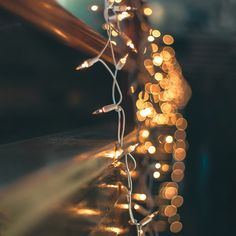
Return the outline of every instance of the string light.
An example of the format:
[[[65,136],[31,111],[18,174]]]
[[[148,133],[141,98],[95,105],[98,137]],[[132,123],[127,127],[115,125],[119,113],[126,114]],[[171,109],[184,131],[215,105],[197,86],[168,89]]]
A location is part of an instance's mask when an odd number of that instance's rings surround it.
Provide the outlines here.
[[[123,32],[120,25],[124,19],[133,17],[132,11],[139,10],[135,7],[121,4],[122,0],[104,0],[104,17],[105,21],[104,28],[107,32],[108,38],[107,42],[102,50],[96,57],[88,59],[75,69],[80,70],[88,68],[99,62],[105,67],[111,76],[113,81],[112,86],[112,104],[105,105],[93,112],[94,115],[98,114],[112,112],[116,112],[118,117],[117,140],[117,146],[115,150],[105,154],[106,157],[113,158],[115,162],[120,161],[124,156],[124,161],[125,171],[121,168],[120,173],[127,178],[127,187],[122,186],[127,199],[127,203],[116,204],[116,208],[128,210],[130,219],[129,223],[137,227],[137,236],[144,236],[146,231],[151,232],[151,228],[147,225],[158,215],[168,217],[171,232],[179,232],[182,228],[182,224],[177,217],[177,208],[183,204],[183,197],[178,194],[178,184],[184,177],[184,166],[183,161],[186,156],[186,145],[185,141],[186,135],[187,122],[178,111],[186,104],[189,98],[184,81],[181,69],[176,60],[174,49],[168,45],[174,44],[174,38],[170,35],[164,35],[161,42],[161,34],[159,30],[149,28],[145,22],[143,15],[150,16],[153,12],[151,8],[146,5],[141,10],[136,12],[139,18],[142,19],[141,28],[145,32],[145,47],[141,49],[144,57],[143,64],[150,78],[145,84],[142,91],[138,91],[137,84],[131,84],[129,94],[134,95],[138,92],[138,98],[136,102],[137,112],[137,119],[139,123],[138,139],[138,143],[128,147],[128,153],[124,153],[124,136],[126,125],[126,119],[125,112],[121,105],[123,97],[117,78],[118,72],[123,69],[128,60],[129,54],[127,53],[117,61],[114,52],[113,45],[117,45],[118,40],[114,41],[111,37],[119,37],[123,40],[124,44],[134,52],[138,52],[135,45],[130,37]],[[157,197],[161,201],[155,202],[150,191],[134,191],[133,186],[133,177],[138,176],[142,180],[140,184],[145,189],[146,178],[150,178],[150,174],[154,179],[169,180],[161,185]],[[147,163],[154,162],[155,164],[147,164],[145,172],[141,174],[136,170],[137,164],[132,152],[150,157]],[[114,71],[101,59],[104,52],[110,46],[113,61]],[[115,226],[113,227],[106,227],[102,230],[119,234],[125,233],[124,229]],[[167,223],[162,220],[158,220],[156,226],[155,233],[165,228]],[[133,202],[133,200],[142,203],[142,205],[149,204],[154,213],[151,213],[143,207]],[[133,209],[144,217],[140,222],[134,217]],[[163,156],[172,155],[173,159],[168,162]],[[104,184],[104,187],[108,187],[121,188],[120,184],[112,186]],[[92,11],[98,11],[98,6],[94,5],[90,7]],[[167,127],[168,127],[168,132],[161,131]],[[155,211],[158,207],[161,211]],[[155,40],[159,40],[158,44]],[[118,96],[115,96],[117,91]]]

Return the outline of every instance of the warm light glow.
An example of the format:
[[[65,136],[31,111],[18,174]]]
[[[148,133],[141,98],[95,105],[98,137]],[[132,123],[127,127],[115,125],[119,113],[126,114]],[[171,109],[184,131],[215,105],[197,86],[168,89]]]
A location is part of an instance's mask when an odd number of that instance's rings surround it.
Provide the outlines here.
[[[125,11],[120,14],[118,14],[118,20],[121,21],[131,16],[128,12]]]
[[[156,163],[155,166],[156,169],[160,169],[161,168],[161,164],[160,163]]]
[[[160,176],[161,175],[160,172],[156,171],[153,173],[153,177],[156,179],[158,179]]]
[[[164,214],[169,217],[174,216],[176,214],[177,210],[177,208],[173,205],[169,205],[165,207]]]
[[[179,195],[177,196],[176,196],[171,200],[171,204],[176,206],[177,207],[181,207],[184,201],[183,197]]]
[[[159,72],[155,73],[155,78],[158,82],[159,81],[163,79],[163,74]]]
[[[97,11],[98,9],[98,5],[92,5],[91,8],[92,11]]]
[[[164,35],[163,37],[163,41],[166,45],[170,45],[174,43],[174,38],[170,35]]]
[[[153,36],[156,37],[156,38],[161,36],[161,34],[159,30],[153,30],[152,33]]]
[[[182,227],[182,223],[178,221],[176,221],[172,223],[170,227],[170,231],[173,233],[177,233],[181,231],[183,226]]]
[[[114,233],[117,235],[122,234],[123,234],[127,231],[123,228],[117,227],[112,226],[110,227],[104,227],[103,230],[107,232]]]
[[[168,164],[163,164],[161,170],[164,172],[168,172],[169,170],[170,169]]]
[[[150,133],[148,130],[141,130],[140,132],[142,137],[144,138],[148,138]]]
[[[123,154],[123,150],[121,149],[114,151],[110,151],[105,153],[105,157],[117,159]]]
[[[115,207],[121,209],[128,209],[128,204],[116,204]]]
[[[156,152],[156,148],[154,146],[150,146],[148,149],[148,151],[150,154],[154,154]]]
[[[151,115],[151,109],[150,108],[146,108],[142,110],[141,109],[140,114],[141,116],[146,117],[150,115]]]
[[[140,201],[145,201],[147,197],[146,194],[139,194],[137,193],[132,195],[135,200]]]
[[[162,64],[163,60],[161,56],[157,55],[156,55],[153,60],[154,65],[159,66]]]
[[[177,161],[183,161],[185,159],[186,155],[186,151],[182,148],[178,148],[174,150],[174,159]]]
[[[72,208],[71,211],[78,215],[91,216],[97,216],[101,214],[101,211],[95,209],[83,208]]]
[[[169,200],[176,196],[178,193],[178,191],[176,187],[171,187],[171,186],[169,187],[165,187],[163,192],[163,196],[165,199],[169,199]],[[177,206],[175,204],[171,204],[173,205]]]
[[[148,41],[150,42],[152,42],[156,39],[152,36],[148,36]]]
[[[165,139],[167,143],[172,143],[173,141],[173,137],[169,135],[165,137],[167,138]]]
[[[144,13],[146,16],[150,16],[152,13],[152,9],[148,7],[145,7],[144,9]]]

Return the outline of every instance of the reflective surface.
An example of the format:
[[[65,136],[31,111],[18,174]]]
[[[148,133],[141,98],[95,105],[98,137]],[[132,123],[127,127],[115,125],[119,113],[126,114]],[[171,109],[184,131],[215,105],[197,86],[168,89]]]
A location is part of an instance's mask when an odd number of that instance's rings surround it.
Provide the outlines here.
[[[82,233],[78,235],[88,235],[92,230],[104,232],[105,233],[100,235],[109,235],[124,227],[119,220],[124,219],[119,215],[111,218],[108,216],[113,214],[114,205],[125,191],[124,180],[119,171],[113,164],[115,153],[115,143],[112,143],[108,134],[103,135],[101,131],[105,128],[97,129],[93,132],[91,128],[89,132],[82,131],[79,135],[77,132],[61,134],[39,138],[14,144],[6,145],[0,147],[0,154],[2,162],[1,169],[1,180],[5,179],[2,185],[0,192],[1,199],[0,204],[0,232],[5,236],[36,235],[69,235],[76,235],[80,232]],[[135,131],[125,138],[126,147],[135,142],[136,137]],[[114,225],[115,229],[108,228]]]

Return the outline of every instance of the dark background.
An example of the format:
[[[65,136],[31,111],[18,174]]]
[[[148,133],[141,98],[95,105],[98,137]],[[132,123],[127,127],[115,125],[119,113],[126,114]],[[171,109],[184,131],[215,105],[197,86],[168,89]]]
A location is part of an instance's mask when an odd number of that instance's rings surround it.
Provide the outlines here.
[[[236,37],[235,33],[236,23],[231,9],[235,9],[235,1],[227,1],[227,7],[220,5],[215,5],[210,1],[213,5],[208,11],[203,8],[192,6],[188,7],[188,20],[184,21],[184,29],[175,32],[175,46],[177,57],[182,67],[186,78],[192,88],[193,94],[191,99],[185,110],[185,115],[189,123],[188,132],[188,139],[190,146],[186,163],[186,174],[184,182],[184,189],[185,203],[181,210],[181,214],[184,225],[184,229],[181,235],[202,236],[217,235],[236,235],[235,225],[236,214],[234,189],[236,185],[235,171],[236,165],[235,149],[236,83]],[[0,143],[4,144],[54,133],[77,129],[81,127],[90,126],[112,121],[112,115],[97,117],[92,116],[91,112],[110,101],[110,80],[104,75],[105,71],[97,64],[93,70],[78,73],[73,69],[87,56],[61,44],[54,39],[1,9],[0,14]],[[220,9],[219,17],[213,13]]]

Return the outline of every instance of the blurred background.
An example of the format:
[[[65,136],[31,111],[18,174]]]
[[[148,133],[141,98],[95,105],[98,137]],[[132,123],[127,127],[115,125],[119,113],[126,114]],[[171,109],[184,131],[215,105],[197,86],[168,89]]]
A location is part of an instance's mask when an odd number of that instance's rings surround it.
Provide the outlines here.
[[[236,83],[236,14],[236,0],[210,0],[206,1],[174,0],[148,0],[149,4],[153,5],[154,12],[150,18],[150,23],[159,28],[161,32],[173,35],[175,39],[175,47],[177,58],[183,69],[184,74],[192,89],[193,93],[191,100],[185,109],[185,115],[189,124],[187,132],[190,146],[186,163],[186,173],[184,181],[184,192],[185,202],[180,212],[184,226],[183,231],[179,234],[185,236],[236,235],[234,224],[236,219],[235,194],[236,179],[235,175],[236,163],[235,149]],[[105,70],[97,64],[94,69],[78,73],[74,69],[87,55],[70,48],[5,10],[0,8],[0,144],[6,144],[49,134],[93,126],[112,121],[113,116],[93,117],[90,113],[110,100],[110,81],[104,78]],[[99,1],[59,0],[60,4],[76,16],[80,18],[95,29],[102,32],[100,28],[103,19],[99,14],[92,12],[88,14],[89,7],[94,4],[103,4]],[[132,112],[128,120],[132,126]],[[126,89],[126,82],[123,78],[122,85]]]

